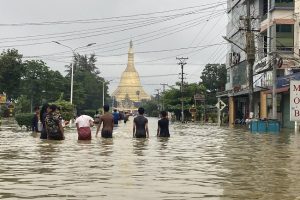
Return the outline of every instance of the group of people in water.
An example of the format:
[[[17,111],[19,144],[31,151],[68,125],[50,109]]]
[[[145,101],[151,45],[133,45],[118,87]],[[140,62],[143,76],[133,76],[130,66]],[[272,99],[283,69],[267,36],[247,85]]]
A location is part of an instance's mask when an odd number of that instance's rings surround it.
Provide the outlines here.
[[[113,138],[113,130],[116,125],[118,120],[116,122],[117,117],[116,110],[112,113],[109,112],[109,105],[104,105],[103,108],[104,113],[98,117],[97,124],[93,118],[83,113],[79,113],[75,121],[76,126],[78,135],[78,140],[92,140],[92,134],[91,127],[95,125],[97,126],[95,136],[97,137],[101,128],[101,137],[106,138]],[[57,140],[65,140],[64,131],[64,122],[62,118],[58,107],[54,104],[50,105],[46,104],[41,109],[39,117],[42,125],[41,130],[41,139]],[[144,115],[144,108],[140,107],[138,110],[138,115],[134,118],[133,123],[133,137],[138,138],[145,138],[149,137],[148,120]],[[157,137],[170,137],[169,128],[169,122],[166,111],[161,111],[161,118],[158,122]],[[128,120],[129,115],[125,113],[124,120],[125,124]]]

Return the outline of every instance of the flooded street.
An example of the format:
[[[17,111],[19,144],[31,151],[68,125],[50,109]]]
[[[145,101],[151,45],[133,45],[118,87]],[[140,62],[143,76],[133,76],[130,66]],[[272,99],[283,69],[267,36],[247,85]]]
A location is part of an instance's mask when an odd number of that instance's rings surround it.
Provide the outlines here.
[[[149,118],[150,139],[132,139],[132,118],[125,126],[122,122],[114,132],[114,139],[95,138],[95,127],[93,131],[93,141],[78,142],[75,129],[66,131],[66,141],[43,141],[39,139],[39,135],[34,135],[29,132],[22,131],[14,132],[7,130],[0,131],[0,199],[7,199],[139,199],[164,199],[168,200],[187,199],[254,199],[283,200],[300,199],[300,134],[294,134],[293,130],[283,132],[279,134],[252,134],[246,131],[220,128],[213,126],[202,126],[195,124],[185,124],[175,123],[170,125],[171,137],[166,139],[156,138],[157,118]]]

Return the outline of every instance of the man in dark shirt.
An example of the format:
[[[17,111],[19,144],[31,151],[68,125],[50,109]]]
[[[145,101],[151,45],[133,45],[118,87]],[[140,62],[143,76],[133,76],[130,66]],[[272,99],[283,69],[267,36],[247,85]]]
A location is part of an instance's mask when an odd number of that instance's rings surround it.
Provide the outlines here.
[[[169,130],[169,121],[167,117],[167,112],[165,111],[161,111],[161,118],[158,122],[157,136],[160,137],[170,137]]]
[[[143,116],[144,114],[144,108],[140,107],[138,110],[139,115],[138,116],[134,118],[133,129],[133,137],[140,138],[144,138],[149,137],[148,123],[148,119]]]

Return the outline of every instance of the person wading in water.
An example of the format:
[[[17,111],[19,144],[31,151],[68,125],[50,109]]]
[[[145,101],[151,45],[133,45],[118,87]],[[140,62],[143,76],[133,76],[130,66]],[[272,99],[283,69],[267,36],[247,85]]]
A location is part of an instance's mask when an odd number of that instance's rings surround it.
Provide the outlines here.
[[[160,137],[170,137],[169,130],[169,121],[167,117],[167,112],[165,111],[161,111],[161,118],[158,122],[157,136]]]
[[[78,140],[91,140],[91,131],[90,127],[93,126],[93,118],[87,115],[81,114],[80,116],[76,118],[75,123],[77,128],[78,136]]]
[[[143,116],[144,114],[144,108],[140,107],[138,110],[138,116],[134,118],[133,127],[133,137],[140,138],[144,138],[149,137],[148,123],[148,119]]]
[[[112,114],[110,113],[109,112],[109,106],[107,105],[103,105],[104,113],[100,118],[98,126],[96,132],[96,138],[97,136],[99,131],[102,123],[103,123],[103,126],[101,132],[101,137],[108,138],[112,138],[112,134],[114,125],[114,119]]]
[[[47,138],[50,140],[63,140],[65,139],[64,134],[64,128],[63,128],[60,115],[55,111],[57,111],[57,107],[56,105],[52,105],[48,108],[50,108],[49,112],[46,117],[45,122],[46,122]]]

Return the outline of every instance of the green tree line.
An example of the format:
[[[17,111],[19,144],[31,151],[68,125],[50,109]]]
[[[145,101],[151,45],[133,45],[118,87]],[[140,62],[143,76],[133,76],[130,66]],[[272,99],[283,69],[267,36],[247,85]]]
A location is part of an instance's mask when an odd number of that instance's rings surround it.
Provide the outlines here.
[[[94,54],[86,55],[74,54],[72,64],[65,66],[66,72],[66,76],[57,71],[51,70],[49,66],[42,60],[24,60],[22,55],[15,49],[9,49],[3,51],[0,55],[0,92],[6,93],[7,99],[16,103],[16,112],[30,112],[34,106],[41,105],[46,102],[54,102],[59,99],[67,101],[70,101],[71,67],[73,64],[74,68],[73,103],[76,106],[77,110],[84,110],[89,109],[96,110],[100,108],[102,104],[102,93],[104,78],[100,76],[100,71],[95,65],[97,60]],[[105,97],[108,97],[107,90],[107,85],[104,86]]]
[[[197,110],[197,120],[204,119],[204,111],[207,118],[212,118],[216,117],[216,111],[214,106],[217,102],[217,93],[225,90],[226,79],[227,77],[225,64],[207,64],[204,69],[198,83],[191,83],[183,82],[183,93],[181,93],[181,83],[177,82],[175,86],[172,86],[168,89],[162,92],[160,96],[153,97],[149,102],[144,102],[143,105],[147,113],[151,116],[157,117],[159,115],[159,111],[163,109],[170,112],[174,113],[177,120],[181,119],[181,97],[184,105],[184,114],[187,119],[190,119],[191,117],[189,110],[192,106],[195,106]],[[195,101],[194,96],[197,94],[202,96],[205,98],[201,101]]]

